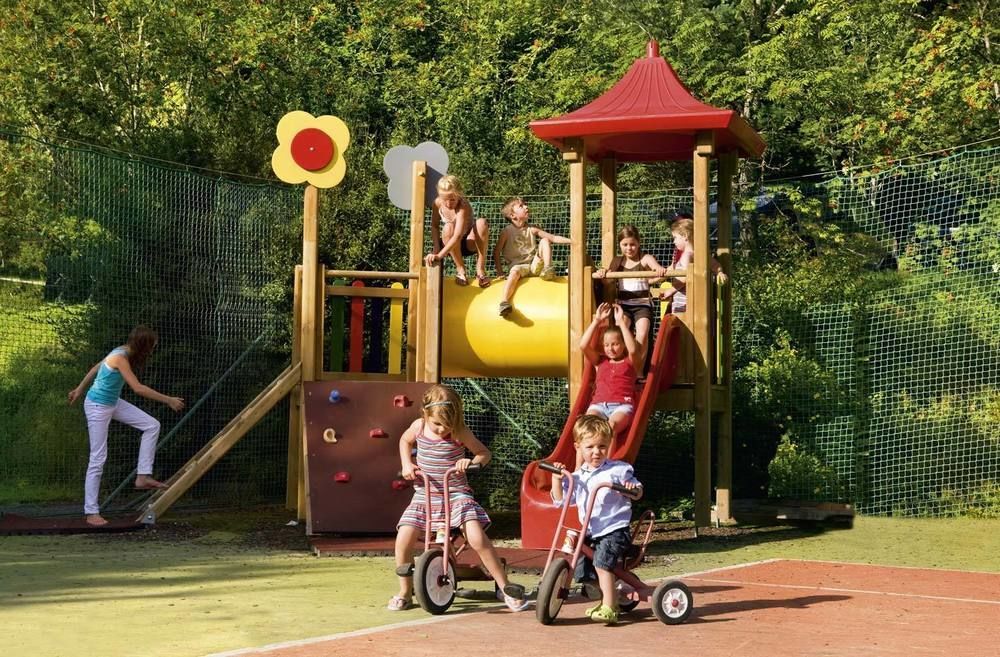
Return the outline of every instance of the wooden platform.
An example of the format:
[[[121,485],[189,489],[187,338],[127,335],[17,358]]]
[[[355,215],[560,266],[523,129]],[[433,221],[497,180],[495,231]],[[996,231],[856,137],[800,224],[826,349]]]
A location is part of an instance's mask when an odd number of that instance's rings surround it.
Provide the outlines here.
[[[134,516],[114,518],[108,518],[108,524],[100,527],[95,527],[87,524],[83,515],[48,517],[29,517],[11,513],[0,514],[0,535],[53,534],[99,533],[134,531],[143,528],[142,524],[137,522]]]
[[[313,536],[309,538],[314,553],[318,556],[392,556],[394,552],[394,536],[369,537],[361,536]],[[501,559],[506,560],[509,571],[516,572],[540,574],[547,559],[548,550],[533,550],[497,546],[497,553]],[[471,549],[467,549],[459,557],[459,564],[478,565],[478,557]]]

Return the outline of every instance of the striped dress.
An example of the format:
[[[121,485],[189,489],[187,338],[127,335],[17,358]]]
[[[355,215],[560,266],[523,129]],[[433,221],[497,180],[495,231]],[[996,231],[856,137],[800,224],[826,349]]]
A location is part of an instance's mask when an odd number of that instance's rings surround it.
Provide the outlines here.
[[[465,447],[451,439],[450,434],[442,438],[425,434],[422,426],[417,436],[417,448],[416,463],[418,468],[427,475],[430,483],[433,512],[432,531],[444,525],[444,516],[442,503],[444,474],[450,468],[454,466],[457,461],[465,456]],[[471,488],[464,473],[456,473],[451,476],[449,483],[449,493],[451,500],[451,527],[456,528],[471,520],[478,520],[484,528],[490,524],[489,517],[483,508],[474,500]],[[398,522],[397,528],[406,525],[413,526],[423,531],[425,527],[426,517],[425,491],[422,485],[414,485],[414,496]],[[419,476],[416,481],[423,482]]]

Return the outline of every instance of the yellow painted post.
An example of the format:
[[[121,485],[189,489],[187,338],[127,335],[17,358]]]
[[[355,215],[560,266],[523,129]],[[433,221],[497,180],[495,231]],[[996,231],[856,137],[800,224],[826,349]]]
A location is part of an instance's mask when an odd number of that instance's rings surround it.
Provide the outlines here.
[[[719,345],[718,382],[723,388],[724,404],[718,416],[717,437],[716,517],[719,523],[729,523],[733,521],[731,508],[732,494],[733,451],[731,374],[732,370],[732,255],[731,251],[732,237],[732,180],[736,172],[737,154],[730,151],[721,155],[719,163],[717,208],[718,224],[717,256],[721,269],[728,281],[719,287],[720,308],[717,339]]]
[[[389,322],[388,359],[388,374],[399,374],[402,370],[402,343],[403,321],[403,300],[399,298],[390,299]],[[398,281],[390,285],[391,289],[402,290],[404,285]]]
[[[584,280],[584,270],[586,255],[586,161],[583,141],[579,139],[571,139],[566,141],[563,159],[569,162],[570,172],[570,224],[569,237],[571,241],[569,264],[569,399],[570,408],[574,404],[581,386],[584,363],[584,356],[578,345],[589,319],[585,317],[586,309],[584,305],[584,287],[593,283],[589,280]]]
[[[414,161],[412,171],[412,181],[410,227],[409,272],[415,274],[420,273],[423,260],[423,245],[425,206],[426,161]],[[419,307],[423,302],[422,293],[424,288],[420,285],[414,286],[411,281],[409,288],[410,293],[407,306],[406,372],[408,381],[417,381],[419,375],[417,347],[419,339],[418,333],[422,325],[419,316]]]
[[[617,180],[617,163],[615,158],[606,158],[601,161],[600,171],[602,194],[601,252],[601,267],[608,267],[616,253]]]
[[[290,510],[300,510],[299,497],[301,488],[300,479],[302,454],[301,445],[301,428],[299,422],[299,405],[302,401],[301,396],[302,386],[298,383],[289,396],[289,427],[286,476],[286,508]],[[293,292],[293,322],[291,360],[292,365],[301,361],[301,336],[300,332],[301,316],[302,265],[296,265],[294,273]]]
[[[711,363],[709,266],[710,260],[709,207],[710,165],[714,150],[714,133],[701,131],[696,137],[696,147],[693,158],[694,259],[687,271],[687,283],[688,313],[695,346],[694,399],[695,417],[695,527],[705,527],[711,524],[712,483],[711,478]]]

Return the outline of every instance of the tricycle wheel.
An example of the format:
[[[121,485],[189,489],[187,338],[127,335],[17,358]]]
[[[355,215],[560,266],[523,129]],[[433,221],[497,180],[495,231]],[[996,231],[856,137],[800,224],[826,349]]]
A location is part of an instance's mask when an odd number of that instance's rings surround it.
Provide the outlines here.
[[[690,615],[693,610],[693,595],[688,587],[683,583],[677,580],[664,582],[657,586],[653,593],[652,602],[654,613],[659,620],[665,624],[671,625],[683,623]]]
[[[617,581],[616,588],[618,595],[618,603],[619,611],[623,613],[628,613],[635,609],[639,603],[639,599],[632,587],[621,580]]]
[[[546,625],[551,624],[557,616],[568,594],[571,575],[568,562],[562,557],[553,560],[545,571],[539,586],[536,603],[536,616],[539,622]]]
[[[416,558],[414,573],[414,589],[418,603],[425,611],[436,615],[443,614],[450,606],[454,600],[456,588],[456,580],[453,566],[440,548],[431,548]]]

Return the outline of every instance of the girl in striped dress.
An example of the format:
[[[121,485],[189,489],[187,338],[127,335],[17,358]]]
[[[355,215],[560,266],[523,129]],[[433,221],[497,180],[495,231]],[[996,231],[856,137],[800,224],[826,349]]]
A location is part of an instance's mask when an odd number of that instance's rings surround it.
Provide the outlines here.
[[[485,511],[475,500],[465,475],[466,468],[473,463],[486,465],[492,458],[489,449],[479,441],[465,425],[461,397],[449,386],[434,385],[425,392],[422,402],[422,417],[414,421],[401,437],[399,442],[402,477],[414,481],[418,471],[425,473],[430,481],[433,508],[432,531],[441,528],[444,520],[441,500],[445,472],[454,466],[460,471],[449,480],[452,528],[461,528],[469,545],[476,551],[484,565],[504,593],[504,601],[512,611],[521,611],[527,607],[522,587],[510,584],[492,542],[484,532],[491,521]],[[398,522],[395,554],[397,569],[411,563],[413,543],[425,532],[426,514],[426,492],[422,486],[415,486],[414,497]],[[390,599],[387,608],[394,612],[412,607],[412,576],[399,576],[399,593]],[[471,459],[466,456],[466,449],[473,454]],[[416,446],[416,464],[412,458]]]

